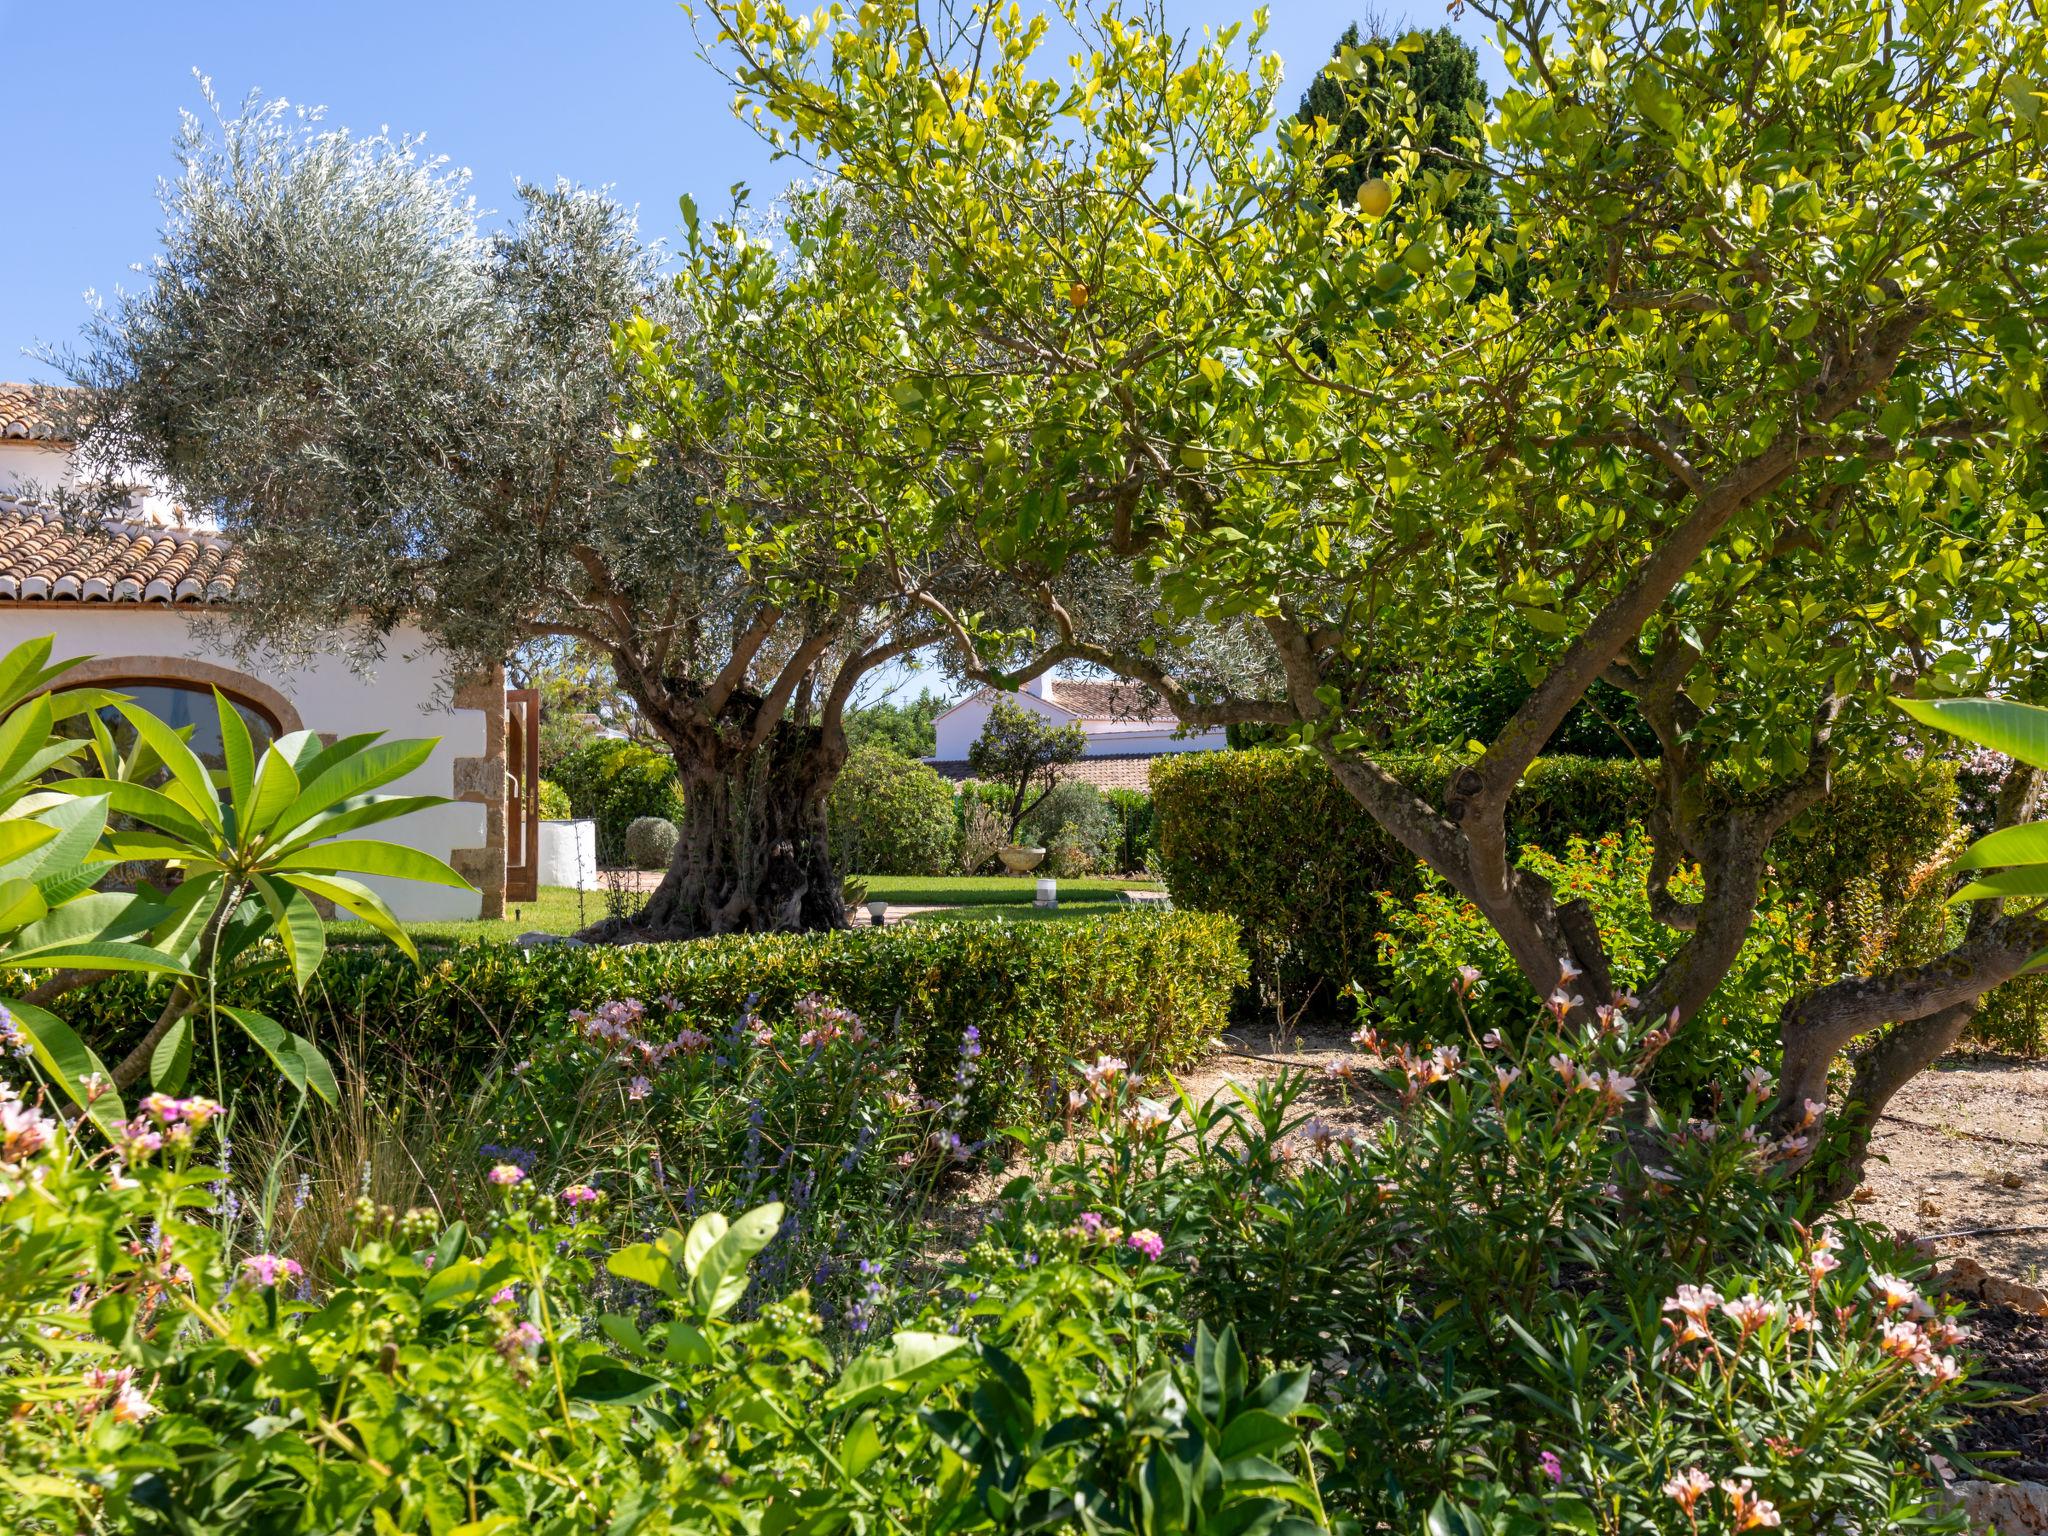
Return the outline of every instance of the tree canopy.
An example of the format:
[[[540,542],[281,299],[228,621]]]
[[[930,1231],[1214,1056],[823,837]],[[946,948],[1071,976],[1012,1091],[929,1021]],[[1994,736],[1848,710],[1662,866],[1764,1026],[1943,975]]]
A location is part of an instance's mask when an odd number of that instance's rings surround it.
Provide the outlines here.
[[[1347,83],[1363,129],[1281,116],[1279,62],[1259,49],[1260,21],[1186,40],[1151,10],[1062,6],[1083,41],[1062,79],[1044,13],[879,0],[838,17],[709,0],[739,98],[778,150],[822,165],[838,194],[892,207],[923,262],[904,271],[828,223],[793,232],[772,319],[802,336],[803,375],[774,375],[793,425],[757,437],[756,471],[848,531],[883,505],[952,529],[1035,605],[1023,623],[917,596],[998,681],[1076,660],[1146,682],[1190,725],[1273,723],[1323,755],[1366,810],[1487,914],[1532,985],[1588,1011],[1609,989],[1591,918],[1515,865],[1503,818],[1510,789],[1597,681],[1628,692],[1656,737],[1663,773],[1657,880],[1695,859],[1707,874],[1703,901],[1659,909],[1688,938],[1642,1004],[1690,1018],[1747,935],[1773,834],[1826,793],[1832,763],[1905,749],[1887,694],[2023,686],[2039,668],[2042,612],[2043,29],[2005,2],[1895,11],[1837,0],[1607,6],[1483,0],[1510,81],[1487,116],[1437,144],[1414,84],[1426,37],[1341,49],[1325,76]],[[1399,704],[1443,668],[1502,653],[1519,657],[1530,691],[1429,807],[1374,760],[1400,732]],[[763,321],[763,258],[723,227],[692,245],[690,284],[729,315]],[[1110,626],[1061,599],[1062,585],[1107,566],[1144,594],[1147,624]],[[1383,146],[1393,209],[1377,219],[1327,190],[1359,136]],[[1866,1026],[1947,1016],[1928,977],[1904,976],[1861,1011]],[[763,377],[746,325],[706,326],[728,378]],[[2011,974],[2037,946],[2037,926],[2010,919],[1978,981]],[[1480,176],[1500,198],[1500,222],[1472,226],[1450,212]],[[1207,664],[1202,638],[1228,631],[1253,652],[1233,679]]]

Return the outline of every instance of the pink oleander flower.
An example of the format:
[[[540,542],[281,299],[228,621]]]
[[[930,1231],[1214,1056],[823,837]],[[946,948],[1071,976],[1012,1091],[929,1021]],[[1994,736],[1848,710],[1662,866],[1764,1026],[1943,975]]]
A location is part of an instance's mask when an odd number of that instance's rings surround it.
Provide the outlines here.
[[[304,1272],[299,1263],[287,1257],[267,1253],[254,1255],[243,1259],[240,1266],[241,1278],[244,1282],[266,1288],[274,1287],[282,1281],[297,1281]]]
[[[1361,1070],[1358,1063],[1348,1058],[1334,1058],[1324,1064],[1323,1071],[1327,1077],[1349,1084],[1355,1079]]]
[[[1576,1062],[1567,1055],[1560,1053],[1549,1056],[1547,1064],[1568,1087],[1576,1082],[1579,1070]]]
[[[1453,990],[1459,997],[1469,997],[1478,991],[1482,980],[1482,972],[1477,968],[1468,964],[1462,964],[1457,969],[1457,979],[1453,984]]]
[[[652,1083],[643,1075],[637,1075],[630,1080],[627,1089],[627,1096],[630,1101],[640,1101],[645,1099],[652,1093]]]
[[[1733,1480],[1723,1479],[1719,1486],[1729,1497],[1732,1517],[1738,1532],[1752,1529],[1778,1527],[1782,1518],[1771,1502],[1753,1495],[1751,1482],[1747,1479]]]
[[[1583,1007],[1584,999],[1581,995],[1568,993],[1563,987],[1554,990],[1545,1003],[1546,1008],[1560,1023],[1576,1009]]]
[[[1879,1346],[1882,1353],[1912,1365],[1919,1374],[1930,1375],[1934,1367],[1934,1357],[1931,1343],[1923,1329],[1918,1324],[1908,1321],[1888,1321],[1881,1324]]]
[[[494,1185],[502,1187],[516,1186],[527,1179],[526,1171],[513,1163],[501,1163],[494,1166],[487,1174],[488,1181]]]
[[[1956,1381],[1962,1374],[1961,1368],[1953,1355],[1943,1355],[1932,1361],[1925,1373],[1934,1383],[1943,1385]]]
[[[85,1075],[80,1081],[80,1086],[88,1104],[95,1103],[112,1088],[111,1081],[99,1072],[92,1072]]]
[[[1128,1072],[1128,1064],[1119,1058],[1104,1054],[1099,1056],[1094,1063],[1082,1066],[1081,1074],[1090,1094],[1099,1096],[1109,1092],[1117,1079]]]
[[[509,1362],[536,1354],[544,1340],[544,1336],[540,1328],[532,1321],[524,1321],[509,1329],[500,1338],[495,1346],[499,1354]]]
[[[1559,982],[1560,986],[1567,986],[1584,974],[1583,970],[1568,957],[1560,957],[1559,964],[1560,973]]]
[[[138,1424],[155,1414],[157,1410],[144,1393],[130,1383],[124,1382],[115,1393],[110,1406],[112,1415],[117,1423]]]
[[[1141,1254],[1149,1260],[1157,1262],[1163,1256],[1164,1246],[1163,1240],[1157,1232],[1151,1229],[1140,1229],[1129,1234],[1125,1239],[1126,1245]]]
[[[1382,1050],[1382,1041],[1377,1031],[1368,1025],[1355,1030],[1351,1037],[1351,1044],[1358,1050],[1369,1055],[1379,1055]]]
[[[1807,1267],[1811,1283],[1816,1287],[1822,1282],[1826,1275],[1840,1268],[1840,1261],[1830,1247],[1819,1247],[1807,1258]]]
[[[1902,1278],[1887,1274],[1873,1274],[1870,1280],[1871,1288],[1876,1298],[1881,1301],[1887,1312],[1917,1308],[1923,1300],[1916,1287]]]
[[[1481,1036],[1481,1044],[1483,1049],[1490,1051],[1501,1049],[1503,1042],[1503,1037],[1498,1029],[1489,1029]]]
[[[0,1096],[0,1168],[13,1173],[22,1163],[49,1147],[54,1131],[54,1123],[37,1108],[10,1096]]]
[[[708,1049],[713,1042],[708,1034],[693,1028],[682,1028],[670,1043],[676,1053],[687,1055],[698,1054]]]
[[[1949,1318],[1936,1317],[1924,1323],[1923,1327],[1933,1345],[1938,1348],[1947,1349],[1955,1347],[1969,1336],[1969,1331]]]
[[[1520,1068],[1496,1066],[1495,1071],[1497,1090],[1504,1092],[1519,1080],[1522,1074]]]
[[[1813,1309],[1804,1305],[1795,1305],[1790,1309],[1787,1326],[1788,1333],[1796,1334],[1813,1331],[1817,1324],[1817,1316]]]
[[[1712,1490],[1712,1481],[1699,1467],[1693,1467],[1680,1472],[1663,1485],[1663,1492],[1680,1505],[1684,1513],[1690,1518],[1698,1501]]]
[[[1126,1110],[1123,1117],[1127,1126],[1138,1135],[1149,1136],[1167,1129],[1175,1120],[1175,1112],[1163,1102],[1148,1098],[1140,1098]]]
[[[558,1199],[573,1209],[585,1205],[594,1203],[602,1198],[601,1192],[587,1184],[576,1184],[559,1191]]]
[[[1666,1314],[1675,1314],[1684,1320],[1670,1322],[1676,1336],[1674,1342],[1678,1346],[1710,1337],[1710,1319],[1712,1312],[1723,1304],[1723,1297],[1713,1287],[1681,1284],[1674,1296],[1665,1300],[1659,1309]]]
[[[1761,1066],[1751,1066],[1745,1070],[1743,1075],[1747,1088],[1747,1094],[1751,1099],[1762,1100],[1769,1097],[1775,1085],[1772,1075]]]
[[[1724,1303],[1721,1309],[1722,1313],[1738,1324],[1740,1331],[1740,1340],[1744,1341],[1774,1319],[1777,1314],[1776,1306],[1762,1297],[1752,1295],[1734,1298]]]

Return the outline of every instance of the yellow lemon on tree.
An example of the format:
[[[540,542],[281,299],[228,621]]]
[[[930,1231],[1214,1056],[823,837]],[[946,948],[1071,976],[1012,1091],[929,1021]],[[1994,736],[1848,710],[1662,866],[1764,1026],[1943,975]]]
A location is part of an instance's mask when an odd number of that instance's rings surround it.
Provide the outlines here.
[[[1084,307],[1088,301],[1090,295],[1088,286],[1084,283],[1078,281],[1071,283],[1068,293],[1068,298],[1071,305],[1076,308]]]
[[[1391,206],[1393,199],[1392,187],[1382,178],[1374,176],[1361,184],[1356,195],[1356,204],[1360,212],[1369,218],[1377,219],[1385,215]]]

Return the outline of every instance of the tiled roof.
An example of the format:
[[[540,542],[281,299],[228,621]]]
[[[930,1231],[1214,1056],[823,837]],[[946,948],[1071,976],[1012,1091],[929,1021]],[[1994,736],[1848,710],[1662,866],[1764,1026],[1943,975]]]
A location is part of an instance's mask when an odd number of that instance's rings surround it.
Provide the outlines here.
[[[1171,721],[1174,717],[1157,695],[1138,685],[1126,682],[1055,680],[1049,682],[1050,701],[1073,712],[1084,720],[1109,720],[1138,722]]]
[[[1078,780],[1090,783],[1099,789],[1132,789],[1150,793],[1150,767],[1160,754],[1103,754],[1084,757],[1060,769],[1061,780]],[[928,765],[944,777],[957,782],[965,781],[975,776],[966,760],[935,761],[927,760]]]
[[[85,529],[49,509],[0,496],[0,602],[56,601],[191,604],[220,601],[231,597],[243,562],[240,553],[218,535],[181,527],[160,527],[113,521]]]
[[[69,441],[69,431],[61,423],[59,404],[65,392],[53,386],[0,382],[0,441],[26,440],[64,443]]]

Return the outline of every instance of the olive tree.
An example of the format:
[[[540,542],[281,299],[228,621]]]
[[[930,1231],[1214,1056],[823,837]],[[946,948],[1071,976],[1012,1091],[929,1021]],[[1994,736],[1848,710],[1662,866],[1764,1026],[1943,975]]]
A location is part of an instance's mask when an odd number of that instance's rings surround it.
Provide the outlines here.
[[[1279,65],[1246,28],[1178,39],[1151,13],[990,9],[876,0],[825,24],[775,4],[708,3],[722,60],[778,151],[811,159],[851,196],[889,201],[930,256],[907,281],[889,281],[852,241],[812,246],[806,327],[831,345],[831,368],[780,383],[806,427],[763,447],[790,494],[849,524],[869,505],[908,506],[963,533],[1036,609],[1030,624],[1000,623],[924,592],[982,678],[1005,684],[1066,661],[1101,666],[1150,686],[1188,726],[1274,724],[1323,757],[1357,803],[1487,917],[1530,984],[1570,1017],[1618,1001],[1592,914],[1516,863],[1504,816],[1515,784],[1596,682],[1625,690],[1654,734],[1660,768],[1653,901],[1680,942],[1637,1006],[1684,1027],[1727,972],[1751,927],[1775,835],[1826,796],[1839,761],[1879,762],[1910,748],[1886,697],[2017,686],[2038,667],[2042,611],[2043,31],[2028,10],[1996,0],[1899,10],[1841,0],[1475,1],[1495,27],[1508,87],[1445,142],[1405,75],[1425,39],[1342,51],[1331,72],[1357,84],[1346,126],[1282,118]],[[1923,1061],[2048,939],[2032,912],[1992,913],[1938,963],[1825,989],[1786,1010],[1783,1088],[1788,1135],[1843,1044],[1874,1035]],[[1429,805],[1389,772],[1379,700],[1442,666],[1513,654],[1531,691]],[[1150,596],[1151,625],[1114,627],[1062,600],[1062,584],[1110,566]],[[1334,200],[1328,178],[1370,140],[1392,207]],[[1257,641],[1251,687],[1190,661],[1219,629]],[[1480,177],[1501,201],[1498,225],[1451,216]],[[1065,72],[1046,57],[1056,24],[1083,34]],[[1683,863],[1702,868],[1701,899],[1679,902],[1670,881]],[[1882,1104],[1874,1091],[1845,1123],[1852,1136]]]
[[[632,474],[621,475],[613,438],[635,382],[614,368],[613,327],[630,315],[668,317],[667,280],[627,214],[601,195],[565,186],[521,188],[509,228],[487,233],[459,175],[408,141],[331,131],[281,103],[251,103],[238,115],[186,119],[178,177],[163,186],[163,247],[139,287],[96,316],[79,351],[60,360],[88,391],[82,450],[91,461],[151,467],[247,551],[232,620],[247,643],[288,650],[337,645],[373,658],[400,624],[421,624],[459,671],[498,664],[534,639],[574,642],[608,661],[645,727],[675,756],[685,806],[678,849],[662,883],[626,931],[639,938],[837,926],[845,920],[825,838],[825,796],[846,755],[842,713],[863,677],[939,633],[902,598],[930,564],[899,538],[888,569],[793,506],[748,503],[780,556],[771,576],[735,557],[714,503],[744,490],[709,443],[635,446]]]

